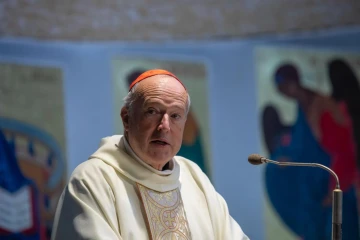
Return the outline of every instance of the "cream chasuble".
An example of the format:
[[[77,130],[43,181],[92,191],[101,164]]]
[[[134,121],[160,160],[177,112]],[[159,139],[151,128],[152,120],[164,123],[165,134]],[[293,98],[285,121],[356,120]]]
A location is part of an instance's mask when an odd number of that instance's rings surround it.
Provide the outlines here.
[[[176,156],[168,163],[168,169],[161,171],[156,170],[141,161],[133,152],[123,136],[119,135],[103,138],[98,150],[86,161],[81,164],[73,171],[68,184],[64,190],[57,207],[52,235],[53,240],[89,239],[116,240],[165,240],[169,239],[186,240],[231,240],[235,239],[244,240],[249,239],[230,215],[225,201],[216,191],[207,177],[196,164],[184,158]]]
[[[137,183],[137,188],[139,192],[143,209],[146,215],[147,226],[151,240],[160,240],[164,239],[190,240],[191,236],[179,188],[164,192],[159,192]],[[169,175],[173,172],[174,164],[173,158],[169,163],[169,169],[162,171],[158,171],[145,163],[133,152],[125,137],[124,140],[124,146],[127,153],[142,165],[150,171],[163,176]]]

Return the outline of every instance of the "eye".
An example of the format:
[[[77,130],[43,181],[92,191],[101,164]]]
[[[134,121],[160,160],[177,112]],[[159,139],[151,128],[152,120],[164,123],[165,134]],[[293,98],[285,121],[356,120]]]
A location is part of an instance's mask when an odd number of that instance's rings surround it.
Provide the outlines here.
[[[156,113],[155,109],[151,108],[149,109],[148,109],[147,113],[151,115],[156,114]]]
[[[181,115],[179,114],[173,114],[170,116],[174,119],[181,119]]]
[[[146,113],[149,115],[154,115],[158,112],[153,108],[149,108]]]

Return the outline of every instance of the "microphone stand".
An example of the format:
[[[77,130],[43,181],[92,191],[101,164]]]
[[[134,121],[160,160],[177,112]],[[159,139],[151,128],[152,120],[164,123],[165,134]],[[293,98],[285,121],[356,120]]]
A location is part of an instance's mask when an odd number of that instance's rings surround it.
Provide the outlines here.
[[[300,166],[315,167],[319,167],[331,173],[336,180],[336,185],[334,191],[333,189],[332,214],[332,240],[342,240],[342,197],[343,199],[342,191],[340,188],[339,180],[338,177],[334,171],[327,167],[323,165],[315,163],[306,163],[284,162],[279,162],[275,161],[262,157],[261,160],[262,163],[270,163],[283,166]]]

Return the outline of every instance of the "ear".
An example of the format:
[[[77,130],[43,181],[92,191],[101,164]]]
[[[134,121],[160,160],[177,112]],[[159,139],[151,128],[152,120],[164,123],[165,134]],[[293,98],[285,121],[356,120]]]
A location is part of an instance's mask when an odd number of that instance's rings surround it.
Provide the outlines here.
[[[123,124],[124,131],[128,131],[129,127],[129,110],[128,108],[124,106],[121,110],[120,116],[121,116]]]

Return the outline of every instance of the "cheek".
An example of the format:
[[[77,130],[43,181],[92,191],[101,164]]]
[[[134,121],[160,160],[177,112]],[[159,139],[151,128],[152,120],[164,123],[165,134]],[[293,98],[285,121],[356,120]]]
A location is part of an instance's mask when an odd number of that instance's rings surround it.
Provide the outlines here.
[[[138,137],[141,137],[140,141],[147,141],[147,137],[148,138],[152,135],[155,130],[157,126],[156,122],[148,119],[142,119],[136,123],[135,122],[132,124],[132,128]]]
[[[177,139],[181,142],[182,140],[184,130],[185,126],[185,123],[180,123],[182,124],[174,124],[173,131],[174,134]]]

